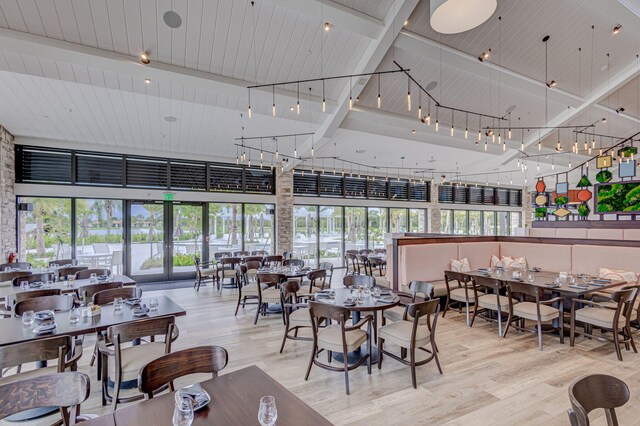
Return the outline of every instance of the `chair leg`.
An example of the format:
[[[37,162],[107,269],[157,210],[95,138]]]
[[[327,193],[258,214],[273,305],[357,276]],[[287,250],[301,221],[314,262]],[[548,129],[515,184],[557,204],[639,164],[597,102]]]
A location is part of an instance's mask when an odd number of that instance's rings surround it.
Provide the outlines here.
[[[382,366],[383,350],[382,351],[384,339],[378,337],[377,343],[378,341],[378,347],[377,351],[378,355],[378,369],[380,370]]]
[[[632,348],[635,353],[638,353],[633,337],[630,327],[627,328],[627,329],[629,337],[629,340]]]
[[[289,328],[287,327],[285,327],[285,330],[281,346],[279,353],[283,353],[283,352],[287,337],[288,337]]]
[[[241,298],[241,293],[239,293],[238,301],[237,304],[234,316],[237,316],[238,311],[240,306],[242,297]]]
[[[470,305],[469,307],[469,302],[467,299],[465,303],[466,309],[466,323],[468,327],[470,324],[470,315],[469,311]]]
[[[102,406],[106,406],[107,402],[108,392],[108,372],[106,366],[107,366],[107,362],[102,354],[99,354],[100,360],[99,364],[101,371],[101,379],[102,389],[101,400]]]
[[[449,295],[448,293],[447,293],[445,305],[444,312],[443,310],[442,317],[444,318],[446,314],[449,309],[450,300]]]
[[[404,359],[407,357],[407,349],[405,348],[401,348],[401,358]]]
[[[262,303],[258,303],[257,308],[256,315],[254,321],[254,325],[256,325],[258,320],[259,315],[262,308]]]
[[[312,353],[311,351],[311,355],[308,367],[306,373],[305,377],[305,381],[307,381],[309,377],[312,365],[313,365],[314,359],[317,353],[317,348],[314,342]]]
[[[348,368],[348,353],[344,351],[343,356],[344,360],[344,374],[345,378],[346,394],[350,395],[349,385]]]
[[[121,384],[121,375],[117,368],[116,371],[114,381],[114,392],[113,394],[111,408],[112,412],[116,412],[117,406],[120,390]],[[108,373],[107,375],[107,381],[108,379]]]
[[[474,323],[475,319],[477,315],[478,309],[479,311],[478,307],[477,302],[474,306],[474,310],[473,315],[470,322],[469,327],[472,327]]]
[[[370,375],[371,374],[371,370],[372,364],[371,365],[372,359],[372,350],[371,337],[370,335],[367,341],[368,354],[367,365],[368,374]]]
[[[621,361],[623,360],[622,357],[619,339],[619,331],[616,329],[614,329],[613,332],[614,344],[618,360]]]
[[[330,363],[331,363],[332,357],[332,351],[327,350],[327,362]]]
[[[414,389],[417,389],[416,376],[415,352],[415,347],[411,347],[410,350],[410,367],[411,373],[412,385]]]
[[[443,375],[443,371],[440,364],[438,355],[437,351],[435,351],[436,344],[432,334],[430,341],[431,341],[431,345],[433,350],[434,358],[436,362],[436,364],[441,375],[442,373]]]
[[[537,323],[537,329],[539,344],[539,351],[543,351],[543,346],[542,329],[542,325],[540,320],[538,320]],[[561,332],[562,334],[562,329]]]

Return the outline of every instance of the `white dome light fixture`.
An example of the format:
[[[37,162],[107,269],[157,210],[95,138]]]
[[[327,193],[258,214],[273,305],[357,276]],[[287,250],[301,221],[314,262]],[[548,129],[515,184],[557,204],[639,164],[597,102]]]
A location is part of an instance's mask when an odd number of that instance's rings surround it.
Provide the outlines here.
[[[493,14],[497,7],[497,0],[430,0],[430,24],[435,31],[445,34],[455,34],[464,32],[472,29],[480,25],[489,19]]]

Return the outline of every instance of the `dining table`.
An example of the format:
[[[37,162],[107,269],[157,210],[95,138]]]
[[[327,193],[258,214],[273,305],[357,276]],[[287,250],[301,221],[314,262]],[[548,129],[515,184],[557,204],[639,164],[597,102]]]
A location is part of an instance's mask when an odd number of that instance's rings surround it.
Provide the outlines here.
[[[110,282],[121,282],[125,286],[132,286],[136,285],[136,281],[125,275],[114,275],[112,280],[92,281],[92,278],[78,279],[70,281],[56,281],[40,287],[28,287],[27,289],[23,289],[17,286],[0,287],[0,298],[4,298],[5,308],[9,310],[13,306],[15,299],[15,295],[18,293],[46,289],[59,289],[63,293],[72,293],[85,286]]]
[[[566,299],[579,298],[583,298],[593,293],[615,288],[627,283],[619,280],[610,280],[609,282],[595,283],[591,281],[594,277],[585,276],[585,279],[578,279],[576,285],[570,285],[566,278],[560,278],[560,272],[541,270],[533,270],[518,274],[514,275],[512,270],[500,270],[493,268],[476,270],[465,272],[468,276],[490,277],[502,281],[505,285],[511,282],[519,283],[523,283],[542,288],[546,292],[550,293],[552,298],[561,297]],[[554,319],[552,324],[554,328],[559,328],[560,323],[560,319]],[[530,271],[532,273],[532,280],[527,279]],[[555,303],[554,307],[559,308],[559,303]]]
[[[282,426],[292,425],[301,426],[307,425],[320,426],[332,424],[303,401],[257,366],[251,366],[227,373],[200,383],[201,387],[210,395],[211,401],[203,408],[194,412],[193,425],[258,425],[259,404],[261,397],[269,395],[275,397],[277,412],[277,425]],[[87,426],[167,425],[171,425],[174,408],[174,393],[166,393],[145,401],[129,405],[113,412],[84,422]]]
[[[355,287],[343,288],[337,288],[329,290],[325,290],[315,293],[315,301],[336,306],[345,307],[351,312],[352,324],[356,325],[361,319],[362,312],[377,315],[377,313],[396,306],[400,304],[400,298],[388,289],[384,287],[379,287],[381,291],[389,291],[390,295],[375,297],[370,291],[368,295],[363,295],[361,302],[353,305],[344,303],[349,299],[356,299],[357,289]],[[353,364],[359,361],[367,352],[366,344],[348,354],[348,363]],[[371,363],[377,362],[377,351],[372,344]],[[333,351],[333,358],[340,362],[343,362],[343,354]],[[331,295],[334,297],[327,297],[323,295]]]
[[[36,340],[59,335],[67,335],[78,336],[103,331],[113,325],[144,320],[150,318],[168,316],[186,316],[186,310],[166,296],[157,296],[158,306],[155,311],[150,311],[146,316],[138,317],[133,315],[133,307],[125,303],[121,311],[115,311],[113,304],[101,306],[100,314],[93,316],[81,316],[77,323],[70,323],[68,312],[60,312],[55,314],[56,327],[52,333],[39,335],[32,331],[37,324],[28,326],[23,324],[21,317],[13,317],[0,319],[0,346]],[[139,304],[149,306],[150,298],[144,296]]]

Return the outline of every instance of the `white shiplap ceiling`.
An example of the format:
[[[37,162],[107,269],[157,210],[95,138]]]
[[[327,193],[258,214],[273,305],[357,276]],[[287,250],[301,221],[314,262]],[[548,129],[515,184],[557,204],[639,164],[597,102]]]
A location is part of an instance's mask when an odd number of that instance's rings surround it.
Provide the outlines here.
[[[247,85],[353,73],[371,66],[379,70],[392,69],[394,58],[422,83],[439,82],[433,94],[443,104],[500,116],[514,104],[513,124],[544,125],[544,35],[549,35],[549,76],[559,82],[558,88],[549,92],[547,119],[577,124],[594,117],[608,117],[607,131],[623,136],[636,131],[638,124],[636,77],[629,69],[640,49],[640,19],[616,0],[499,0],[496,14],[482,26],[459,35],[440,35],[429,27],[429,0],[257,0],[253,8],[243,0],[0,0],[0,122],[20,139],[36,144],[81,146],[85,149],[182,155],[187,158],[235,159],[234,138],[241,136],[243,123],[247,136],[314,131],[325,134],[317,152],[350,160],[399,166],[401,156],[414,159],[418,168],[432,167],[431,156],[437,160],[436,170],[455,168],[474,172],[501,170],[511,174],[520,140],[509,142],[507,153],[492,145],[487,152],[462,136],[467,125],[477,134],[477,123],[463,115],[455,115],[456,137],[449,138],[450,113],[439,117],[447,136],[418,125],[416,90],[412,113],[406,109],[406,78],[396,75],[382,78],[383,109],[376,110],[377,79],[369,80],[361,94],[357,110],[343,114],[347,81],[337,81],[326,84],[327,113],[320,112],[321,85],[314,83],[309,101],[307,86],[301,86],[303,112],[299,116],[288,108],[296,102],[296,84],[277,90],[277,118],[271,117],[271,92],[252,91],[253,120],[239,117],[247,110]],[[163,22],[163,14],[172,9],[183,19],[180,28],[172,29]],[[494,55],[485,63],[477,62],[476,55],[490,47]],[[584,108],[592,93],[606,89],[593,107]],[[394,35],[395,47],[380,52],[385,43],[384,33]],[[145,51],[151,55],[152,65],[144,67],[136,58]],[[546,149],[555,147],[557,135],[542,135]],[[502,42],[498,40],[497,16],[502,16]],[[612,37],[611,27],[623,23],[623,32]],[[595,25],[593,58],[591,54],[591,25]],[[292,150],[291,141],[283,141],[280,150]],[[618,87],[608,83],[624,72]],[[302,156],[311,145],[298,142]],[[329,32],[322,30],[325,20],[333,23]],[[579,76],[579,46],[582,50],[582,72]],[[623,115],[610,111],[620,106],[626,107]],[[174,124],[164,120],[168,115],[178,118]],[[610,67],[602,70],[608,52]],[[409,23],[396,37],[405,18]],[[536,137],[526,134],[529,144]],[[334,133],[325,129],[340,126]]]

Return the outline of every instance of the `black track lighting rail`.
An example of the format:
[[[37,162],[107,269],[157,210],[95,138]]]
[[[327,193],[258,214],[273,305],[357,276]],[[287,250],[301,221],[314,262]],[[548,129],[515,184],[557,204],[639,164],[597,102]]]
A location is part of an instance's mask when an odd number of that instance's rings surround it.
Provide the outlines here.
[[[400,69],[398,70],[376,71],[377,72],[363,73],[342,75],[310,79],[299,80],[275,83],[262,84],[256,85],[247,86],[247,89],[254,89],[268,87],[283,86],[295,84],[306,83],[320,82],[333,80],[353,78],[358,77],[379,75],[399,73],[406,70]]]

